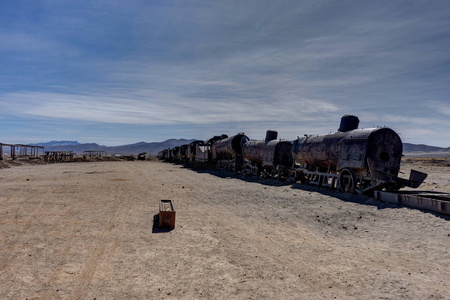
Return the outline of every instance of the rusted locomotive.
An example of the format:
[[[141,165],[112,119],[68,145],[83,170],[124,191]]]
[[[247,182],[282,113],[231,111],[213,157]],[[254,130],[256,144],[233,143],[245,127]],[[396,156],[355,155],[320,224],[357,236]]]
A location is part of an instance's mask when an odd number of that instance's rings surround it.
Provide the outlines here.
[[[195,165],[199,166],[208,167],[212,166],[213,162],[212,153],[212,145],[216,142],[222,139],[228,138],[228,136],[226,135],[223,135],[219,136],[215,136],[203,142],[200,142],[196,144],[196,151],[195,149],[196,154],[194,160],[193,160]]]
[[[221,170],[225,170],[235,172],[241,172],[244,161],[243,156],[243,147],[250,139],[243,133],[239,133],[236,135],[231,137],[227,137],[216,141],[212,144],[211,150],[212,154],[212,163],[217,166],[217,168]]]
[[[364,129],[358,129],[359,120],[356,116],[346,115],[342,117],[340,126],[337,132],[329,134],[315,135],[304,135],[293,142],[293,157],[295,161],[296,178],[308,181],[315,184],[334,187],[346,192],[358,192],[363,193],[378,189],[397,190],[402,187],[418,187],[426,177],[426,174],[412,170],[408,181],[398,177],[403,148],[401,139],[396,132],[389,128],[383,127]]]
[[[275,131],[267,130],[265,140],[250,140],[243,145],[243,155],[246,161],[245,168],[246,172],[255,175],[259,175],[263,174],[267,176],[278,176],[278,178],[287,177],[291,168],[294,166],[291,152],[292,147],[292,143],[288,141],[277,140],[278,133]]]
[[[358,129],[359,120],[356,116],[346,115],[341,118],[340,126],[337,132],[328,134],[308,135],[298,138],[292,142],[277,139],[277,131],[267,131],[265,140],[250,140],[243,132],[231,137],[226,135],[216,136],[205,141],[195,141],[187,145],[164,150],[161,154],[162,159],[187,163],[193,163],[198,166],[212,167],[217,169],[259,175],[269,176],[297,181],[309,182],[316,185],[336,188],[344,192],[350,192],[369,193],[375,189],[396,190],[405,186],[417,188],[428,175],[412,170],[409,179],[398,178],[403,148],[401,139],[396,132],[389,128],[383,127],[364,129]]]
[[[197,145],[201,145],[205,142],[201,140],[195,140],[187,145],[187,160],[189,163],[193,163],[195,160],[197,149]]]

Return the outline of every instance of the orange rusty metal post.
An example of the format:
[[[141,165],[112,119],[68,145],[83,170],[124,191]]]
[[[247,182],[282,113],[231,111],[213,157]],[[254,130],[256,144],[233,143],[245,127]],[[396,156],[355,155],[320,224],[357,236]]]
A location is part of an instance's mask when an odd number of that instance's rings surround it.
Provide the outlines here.
[[[160,201],[159,210],[159,227],[162,228],[169,228],[174,229],[175,225],[175,215],[176,213],[174,209],[173,204],[171,200],[162,200]]]

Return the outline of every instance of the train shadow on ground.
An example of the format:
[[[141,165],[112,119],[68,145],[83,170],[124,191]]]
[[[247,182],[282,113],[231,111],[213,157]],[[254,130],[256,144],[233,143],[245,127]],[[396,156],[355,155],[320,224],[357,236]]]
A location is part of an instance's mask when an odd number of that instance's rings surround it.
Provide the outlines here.
[[[182,165],[182,167],[200,173],[206,173],[220,178],[227,179],[229,178],[238,179],[248,182],[256,183],[267,186],[291,186],[291,188],[308,192],[320,193],[320,194],[336,198],[342,201],[375,207],[379,210],[388,209],[398,209],[405,208],[417,210],[434,215],[435,216],[450,221],[450,216],[445,215],[435,212],[407,206],[380,201],[372,197],[367,195],[344,193],[331,188],[321,187],[305,183],[281,181],[274,179],[264,179],[260,177],[254,176],[237,174],[230,172],[208,169],[192,167],[188,165]]]
[[[265,179],[260,177],[255,176],[238,174],[231,172],[215,170],[209,169],[195,168],[188,166],[184,166],[182,167],[200,173],[206,173],[220,178],[227,179],[231,178],[236,179],[242,180],[248,182],[257,183],[262,185],[271,186],[288,186],[292,184],[285,181],[279,181],[275,179],[269,178]]]
[[[402,208],[402,206],[397,205],[389,203],[382,202],[375,199],[367,195],[346,193],[340,192],[334,189],[324,187],[320,187],[306,183],[300,183],[296,182],[291,184],[291,188],[296,190],[300,190],[308,192],[313,192],[332,197],[347,202],[355,203],[364,205],[375,206],[378,210],[389,208]]]

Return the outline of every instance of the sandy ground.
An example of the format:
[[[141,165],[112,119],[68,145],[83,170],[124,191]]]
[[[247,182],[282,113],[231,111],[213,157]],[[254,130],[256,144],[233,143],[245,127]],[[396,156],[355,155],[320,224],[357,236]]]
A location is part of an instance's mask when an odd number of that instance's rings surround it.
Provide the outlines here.
[[[270,180],[243,179],[217,172],[193,171],[182,166],[152,161],[102,162],[23,166],[0,170],[0,299],[450,299],[450,217],[379,202],[364,196],[344,194],[300,184],[287,185]],[[425,183],[425,188],[444,191],[449,189],[449,165],[413,161],[403,164],[404,171],[411,167],[424,171],[433,171]],[[152,228],[160,199],[172,199],[176,210],[176,228],[170,232]]]

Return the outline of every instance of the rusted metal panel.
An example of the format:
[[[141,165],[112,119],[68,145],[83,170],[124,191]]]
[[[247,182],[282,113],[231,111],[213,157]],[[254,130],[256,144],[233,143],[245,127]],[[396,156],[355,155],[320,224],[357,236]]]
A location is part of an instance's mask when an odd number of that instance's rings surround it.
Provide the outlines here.
[[[340,141],[338,148],[339,156],[336,167],[337,170],[341,170],[346,168],[359,169],[365,168],[366,162],[365,164],[367,144],[367,139],[359,139],[345,138]]]
[[[174,209],[173,204],[171,200],[162,200],[160,201],[159,210],[159,227],[162,228],[167,228],[174,229],[175,227],[175,219],[176,213]]]

